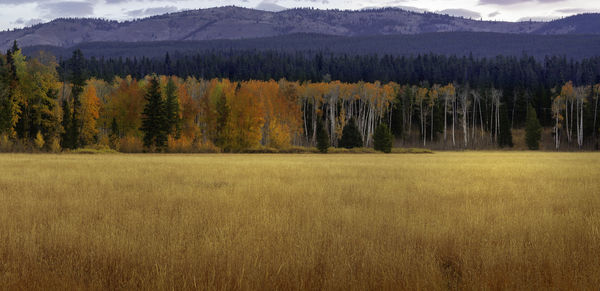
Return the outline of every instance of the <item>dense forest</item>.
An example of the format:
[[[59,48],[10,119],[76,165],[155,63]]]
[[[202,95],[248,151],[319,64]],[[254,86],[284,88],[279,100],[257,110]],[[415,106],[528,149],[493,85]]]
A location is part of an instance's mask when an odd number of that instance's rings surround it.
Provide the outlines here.
[[[600,49],[600,35],[535,35],[481,32],[448,32],[444,33],[428,33],[409,35],[369,35],[352,37],[301,33],[272,37],[235,39],[231,40],[224,39],[193,41],[140,41],[130,42],[116,41],[86,42],[67,47],[40,45],[23,48],[24,54],[31,55],[40,50],[49,52],[60,58],[68,59],[73,50],[80,49],[87,57],[110,58],[142,56],[153,58],[158,57],[162,58],[167,50],[174,55],[192,55],[200,52],[257,51],[274,51],[290,54],[297,52],[321,51],[327,54],[408,56],[429,53],[438,55],[461,56],[470,54],[477,58],[494,58],[499,55],[510,56],[520,56],[524,54],[543,60],[545,56],[566,56],[578,60],[595,56]]]
[[[457,149],[475,149],[513,146],[511,130],[525,127],[532,149],[536,148],[542,126],[552,131],[554,149],[590,149],[596,147],[599,124],[597,116],[598,103],[600,58],[588,59],[577,62],[555,57],[539,62],[532,58],[497,57],[493,59],[459,58],[430,55],[411,57],[346,56],[247,52],[214,53],[189,57],[152,59],[85,59],[79,50],[59,65],[53,56],[43,53],[25,58],[16,44],[7,53],[0,56],[0,144],[3,150],[57,150],[102,145],[126,152],[149,151],[217,151],[236,152],[265,147],[283,149],[295,146],[377,146],[380,128],[389,128],[396,138],[396,145]],[[348,136],[358,137],[359,141],[348,142]]]

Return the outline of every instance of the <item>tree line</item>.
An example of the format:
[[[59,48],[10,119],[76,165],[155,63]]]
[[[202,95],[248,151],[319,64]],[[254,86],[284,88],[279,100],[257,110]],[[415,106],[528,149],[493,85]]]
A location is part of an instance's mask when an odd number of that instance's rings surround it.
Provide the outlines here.
[[[542,125],[552,131],[557,150],[569,147],[590,148],[596,145],[599,125],[597,114],[600,86],[582,85],[568,81],[549,89],[549,121],[544,122],[545,108],[538,109],[534,98],[514,98],[515,92],[492,86],[475,86],[470,83],[449,82],[444,84],[423,82],[417,85],[375,81],[343,82],[326,75],[322,81],[258,80],[237,81],[224,78],[208,79],[151,74],[138,78],[132,76],[116,77],[109,81],[94,77],[81,51],[76,51],[60,68],[52,56],[43,53],[31,58],[24,58],[16,44],[7,53],[0,56],[0,95],[1,101],[0,142],[48,151],[71,149],[100,144],[122,151],[190,151],[213,150],[236,152],[263,147],[282,149],[297,146],[316,146],[324,151],[329,147],[375,147],[385,152],[391,146],[392,132],[397,144],[452,149],[472,149],[513,146],[512,128],[526,127],[528,145],[533,149],[539,147]]]

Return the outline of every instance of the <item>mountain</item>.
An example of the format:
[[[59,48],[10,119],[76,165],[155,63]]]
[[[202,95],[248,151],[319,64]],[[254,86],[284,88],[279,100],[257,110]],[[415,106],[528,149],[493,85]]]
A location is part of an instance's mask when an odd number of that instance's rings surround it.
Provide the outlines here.
[[[24,47],[42,45],[61,47],[70,47],[81,43],[98,42],[194,41],[224,39],[243,39],[273,37],[303,33],[351,37],[364,36],[397,35],[410,35],[441,32],[488,32],[518,34],[600,34],[600,14],[584,14],[550,22],[508,22],[482,21],[431,13],[418,13],[393,8],[353,11],[302,9],[293,9],[277,12],[264,11],[230,6],[217,8],[193,10],[156,16],[138,20],[122,22],[94,19],[57,19],[51,22],[22,29],[0,32],[0,49],[7,49],[15,39]]]
[[[43,46],[24,47],[23,51],[27,55],[32,55],[41,50],[46,51],[64,59],[70,57],[74,49],[81,49],[86,57],[131,57],[142,56],[163,58],[168,51],[173,55],[189,55],[213,51],[226,52],[230,50],[245,51],[264,51],[297,52],[320,51],[326,53],[356,55],[372,54],[404,56],[431,53],[435,54],[460,56],[471,54],[475,57],[494,57],[498,55],[513,56],[529,55],[541,59],[546,56],[552,55],[567,56],[574,59],[580,59],[597,56],[600,51],[600,35],[542,35],[510,34],[479,32],[447,32],[443,33],[426,33],[411,35],[390,35],[356,36],[351,37],[310,34],[295,34],[271,37],[248,39],[224,40],[184,41],[124,42],[90,42],[77,44],[71,47]]]

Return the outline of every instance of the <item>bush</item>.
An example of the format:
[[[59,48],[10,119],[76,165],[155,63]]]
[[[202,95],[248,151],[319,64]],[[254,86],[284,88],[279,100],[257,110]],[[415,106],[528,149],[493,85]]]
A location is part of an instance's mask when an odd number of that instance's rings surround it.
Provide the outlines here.
[[[2,134],[1,136],[0,134],[0,152],[9,152],[13,151],[13,148],[14,144],[6,134]]]
[[[122,138],[120,142],[120,151],[126,153],[139,153],[144,152],[144,148],[143,143],[139,138],[132,136],[127,136],[123,138]]]

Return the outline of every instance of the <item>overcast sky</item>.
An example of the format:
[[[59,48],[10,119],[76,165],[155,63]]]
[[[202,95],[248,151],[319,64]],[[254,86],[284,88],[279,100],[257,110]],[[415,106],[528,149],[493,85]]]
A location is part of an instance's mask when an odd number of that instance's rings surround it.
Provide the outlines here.
[[[0,29],[18,28],[42,22],[46,22],[58,17],[93,17],[120,20],[145,17],[153,15],[190,9],[204,8],[231,5],[275,11],[295,7],[311,7],[325,9],[358,9],[378,7],[398,7],[410,10],[438,12],[477,19],[504,20],[508,21],[529,20],[548,20],[585,12],[600,12],[600,0],[443,0],[199,0],[178,0],[174,1],[152,0],[96,0],[82,1],[72,0],[68,1],[54,0],[0,0]]]

